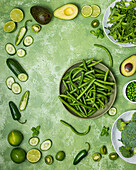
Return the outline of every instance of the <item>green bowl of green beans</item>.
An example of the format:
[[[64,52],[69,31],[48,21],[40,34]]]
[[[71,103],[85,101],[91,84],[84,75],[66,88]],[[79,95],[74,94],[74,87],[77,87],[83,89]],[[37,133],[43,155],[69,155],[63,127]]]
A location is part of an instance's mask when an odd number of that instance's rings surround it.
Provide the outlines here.
[[[132,103],[136,103],[136,80],[131,80],[133,81],[130,81],[124,85],[123,90],[123,95],[125,98],[126,99]]]
[[[95,62],[92,58],[87,60],[82,60],[82,62],[79,62],[73,65],[66,70],[62,76],[60,83],[59,90],[59,98],[66,110],[73,115],[79,118],[86,119],[94,119],[99,117],[106,113],[112,106],[116,98],[117,89],[116,82],[115,78],[113,74],[109,69],[109,68],[102,64],[102,60],[96,61]]]

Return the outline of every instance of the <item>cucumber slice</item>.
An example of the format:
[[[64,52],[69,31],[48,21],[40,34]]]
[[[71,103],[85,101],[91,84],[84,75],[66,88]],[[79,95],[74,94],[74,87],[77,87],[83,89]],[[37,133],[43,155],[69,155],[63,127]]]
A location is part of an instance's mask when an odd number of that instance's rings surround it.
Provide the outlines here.
[[[110,109],[108,113],[111,117],[112,116],[116,115],[117,111],[118,110],[114,107],[110,108]]]
[[[40,144],[40,148],[42,151],[46,151],[50,149],[52,145],[52,141],[50,139],[46,139],[48,140],[43,141],[41,145]]]
[[[27,47],[33,44],[34,39],[29,35],[24,38],[24,42],[23,42],[26,47]]]
[[[14,55],[16,52],[16,50],[13,44],[9,43],[7,43],[5,47],[6,52],[10,55]]]
[[[28,151],[26,156],[28,161],[31,163],[35,163],[39,161],[40,160],[42,156],[41,152],[37,149],[32,149]]]
[[[17,83],[13,83],[11,87],[12,92],[15,94],[20,94],[22,90],[21,86]]]
[[[29,139],[29,143],[31,146],[35,146],[38,145],[39,141],[40,141],[38,137],[32,137]]]
[[[20,102],[19,107],[20,111],[21,111],[25,110],[26,106],[27,106],[30,92],[28,91],[26,91],[23,95]]]
[[[24,57],[26,55],[26,51],[23,49],[21,48],[17,50],[17,53],[18,57]]]
[[[15,83],[15,79],[11,76],[6,79],[6,83],[7,87],[11,90],[12,84]]]

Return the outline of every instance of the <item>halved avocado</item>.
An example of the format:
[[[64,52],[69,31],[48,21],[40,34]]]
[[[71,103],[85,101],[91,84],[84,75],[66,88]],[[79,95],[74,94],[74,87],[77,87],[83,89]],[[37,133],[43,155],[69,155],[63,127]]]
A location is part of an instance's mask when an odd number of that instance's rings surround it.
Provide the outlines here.
[[[78,7],[76,5],[72,4],[67,4],[65,5],[64,5],[58,8],[54,11],[54,16],[57,18],[64,20],[71,20],[75,18],[78,14]]]
[[[133,55],[129,57],[122,62],[120,66],[120,71],[122,75],[128,77],[133,75],[136,71],[136,55]]]

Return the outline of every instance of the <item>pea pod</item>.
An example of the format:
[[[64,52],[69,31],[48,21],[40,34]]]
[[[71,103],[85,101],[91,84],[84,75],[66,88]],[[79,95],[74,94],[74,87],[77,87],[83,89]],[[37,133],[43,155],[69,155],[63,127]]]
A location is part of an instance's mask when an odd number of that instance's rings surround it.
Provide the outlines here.
[[[80,161],[88,155],[88,151],[90,150],[90,145],[87,141],[86,143],[88,144],[88,149],[86,151],[85,149],[80,151],[76,156],[74,159],[73,164],[73,165],[77,165]]]

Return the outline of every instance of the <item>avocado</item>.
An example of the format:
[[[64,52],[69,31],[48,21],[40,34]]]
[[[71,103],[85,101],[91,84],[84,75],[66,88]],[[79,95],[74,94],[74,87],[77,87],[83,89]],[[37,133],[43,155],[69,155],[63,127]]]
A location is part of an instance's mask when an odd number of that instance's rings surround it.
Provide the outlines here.
[[[76,5],[72,4],[66,4],[58,8],[54,11],[54,16],[57,18],[64,20],[71,20],[75,18],[78,14],[78,7]]]
[[[133,75],[136,71],[136,55],[133,55],[129,57],[122,62],[120,66],[120,71],[122,75],[128,77]]]
[[[52,16],[50,11],[46,8],[39,6],[33,6],[32,8],[31,6],[30,12],[33,17],[39,24],[43,25],[48,24],[51,20]]]

